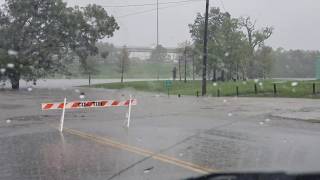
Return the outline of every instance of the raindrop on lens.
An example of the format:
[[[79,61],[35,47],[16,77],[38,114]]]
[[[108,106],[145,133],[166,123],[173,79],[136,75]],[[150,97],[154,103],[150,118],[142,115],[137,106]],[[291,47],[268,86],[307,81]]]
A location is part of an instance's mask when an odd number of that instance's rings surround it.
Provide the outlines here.
[[[213,83],[213,86],[217,86],[217,83]]]
[[[85,97],[85,93],[81,93],[79,97],[81,98],[79,99],[84,99]]]
[[[144,170],[145,175],[146,174],[150,173],[150,171],[155,167],[151,167]]]
[[[292,82],[291,85],[293,87],[297,86],[298,84],[298,82]]]
[[[144,170],[144,173],[147,174],[151,171],[149,170]]]
[[[8,50],[8,54],[11,56],[17,56],[18,54],[18,52],[13,50]]]
[[[33,89],[30,87],[26,89],[29,91],[30,93]]]
[[[7,121],[6,119],[6,123],[9,123],[7,124],[11,123],[11,121],[9,118]]]
[[[3,75],[6,71],[6,69],[2,68],[0,70],[1,75],[2,73]]]
[[[14,64],[10,63],[6,65],[8,66],[6,67],[10,68],[14,68],[16,66]]]

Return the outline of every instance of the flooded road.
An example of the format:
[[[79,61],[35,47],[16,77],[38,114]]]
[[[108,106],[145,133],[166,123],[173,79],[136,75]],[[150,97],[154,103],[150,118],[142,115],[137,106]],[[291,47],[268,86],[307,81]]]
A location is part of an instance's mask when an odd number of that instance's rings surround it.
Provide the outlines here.
[[[211,172],[228,171],[272,171],[311,172],[318,171],[320,166],[320,125],[317,121],[320,117],[319,104],[318,100],[305,99],[267,98],[224,98],[168,97],[164,95],[124,90],[112,90],[77,88],[69,86],[65,89],[54,89],[33,88],[31,92],[25,89],[17,92],[11,91],[0,91],[0,179],[179,179],[197,176]],[[66,110],[65,127],[62,135],[57,129],[62,111],[40,111],[40,104],[44,102],[61,102],[66,95],[68,101],[79,100],[81,92],[85,93],[85,100],[113,99],[124,100],[131,94],[138,99],[138,105],[132,108],[132,122],[129,129],[124,126],[126,117],[127,107],[122,107],[99,109]]]
[[[29,87],[38,88],[52,88],[65,89],[69,89],[76,86],[82,86],[89,85],[89,80],[87,79],[39,79],[41,80],[37,80],[36,84],[34,86],[33,82],[27,82],[23,80],[20,80],[20,87],[25,89]],[[91,79],[91,84],[96,84],[109,83],[120,82],[120,79]],[[153,81],[157,79],[125,79],[124,82],[144,81]],[[10,84],[11,83],[7,82],[5,88],[9,88]],[[1,89],[1,85],[0,87]]]

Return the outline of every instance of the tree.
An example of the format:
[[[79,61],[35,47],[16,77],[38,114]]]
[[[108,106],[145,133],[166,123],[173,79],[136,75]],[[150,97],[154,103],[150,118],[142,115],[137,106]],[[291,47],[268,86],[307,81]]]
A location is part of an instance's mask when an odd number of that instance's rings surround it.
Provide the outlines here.
[[[96,58],[102,60],[106,63],[116,63],[118,61],[118,57],[117,53],[118,49],[112,44],[104,42],[105,43],[98,43],[97,46],[100,53],[100,56],[96,56]]]
[[[94,4],[92,5],[90,4],[86,7],[79,8],[81,7],[76,6],[73,11],[73,15],[72,19],[75,20],[75,24],[77,28],[76,33],[73,37],[77,41],[71,41],[76,43],[73,43],[71,47],[76,53],[79,57],[81,64],[85,69],[88,64],[86,61],[89,56],[93,56],[98,54],[99,50],[97,46],[97,41],[106,37],[112,37],[115,30],[120,29],[115,20],[114,17],[108,15],[108,14],[103,7]]]
[[[249,63],[248,62],[249,68],[248,75],[250,78],[254,78],[257,74],[258,72],[255,71],[257,64],[258,63],[254,61],[254,55],[256,48],[262,47],[264,44],[265,40],[267,40],[271,36],[273,32],[273,28],[271,27],[265,27],[259,30],[256,29],[256,21],[252,21],[250,17],[241,17],[239,20],[241,25],[245,32],[248,45],[249,49],[249,59],[248,57]]]
[[[184,42],[179,44],[178,43],[178,48],[177,50],[180,55],[183,59],[184,65],[184,80],[185,84],[187,82],[188,66],[188,62],[193,56],[193,48],[191,42],[187,41]],[[179,66],[180,67],[181,63]],[[179,71],[180,73],[180,70]]]
[[[94,56],[90,56],[86,58],[86,62],[85,66],[83,65],[80,66],[80,72],[82,72],[82,74],[88,75],[88,81],[90,87],[91,85],[91,79],[92,75],[97,75],[99,72],[99,68],[98,70],[99,63],[95,57]]]
[[[128,71],[130,62],[129,59],[129,53],[125,45],[122,49],[120,54],[119,55],[118,72],[121,73],[121,83],[123,83],[124,75],[124,73]]]
[[[159,63],[165,62],[167,59],[167,49],[166,49],[161,45],[159,45],[155,47],[156,48],[152,50],[150,58],[150,61],[154,62]]]
[[[19,89],[19,80],[23,75],[28,74],[28,80],[33,80],[36,76],[40,76],[49,71],[54,71],[57,67],[58,63],[56,59],[61,53],[62,49],[60,48],[61,44],[65,42],[61,37],[63,29],[62,26],[57,17],[65,15],[64,10],[66,9],[65,4],[61,1],[48,1],[44,3],[40,0],[27,1],[19,0],[6,0],[6,4],[1,9],[2,13],[0,23],[1,48],[8,52],[11,57],[11,62],[9,63],[14,65],[7,74],[11,82],[13,89]],[[51,12],[49,17],[47,12]],[[62,31],[57,31],[57,29],[62,29]]]
[[[232,18],[230,14],[226,12],[221,17],[221,24],[217,27],[217,31],[214,35],[213,47],[213,53],[215,56],[215,60],[213,66],[214,70],[219,69],[221,70],[223,75],[222,80],[224,80],[225,72],[227,80],[234,79],[239,79],[239,67],[240,61],[242,57],[240,56],[240,52],[243,48],[243,44],[244,34],[240,31],[239,26],[239,22],[237,18]],[[215,76],[216,72],[213,72],[214,76]],[[212,79],[215,80],[215,77]]]
[[[258,72],[253,71],[256,67],[253,56],[256,50],[264,45],[265,40],[271,36],[273,28],[266,27],[261,30],[256,30],[255,25],[251,22],[250,18],[234,18],[227,12],[223,12],[218,8],[212,7],[209,13],[208,36],[208,58],[207,71],[208,78],[212,77],[212,80],[215,81],[219,79],[222,80],[240,79],[241,74],[243,79],[246,79],[248,70],[249,68],[251,72],[250,77],[256,76]],[[198,14],[193,24],[189,24],[190,31],[193,41],[196,53],[196,64],[198,71],[202,65],[200,59],[203,40],[204,26],[204,15]]]
[[[9,55],[8,57],[8,53],[3,49],[0,49],[0,83],[5,83],[5,82],[7,79],[7,77],[10,72],[11,68],[8,68],[9,62],[11,61]]]
[[[209,14],[208,37],[208,65],[207,72],[208,76],[212,75],[212,80],[215,81],[217,80],[217,71],[220,71],[220,79],[225,80],[225,73],[228,72],[228,79],[231,79],[233,75],[233,69],[238,69],[233,67],[239,67],[239,52],[242,47],[243,34],[239,28],[239,24],[237,19],[231,17],[229,13],[225,12],[221,12],[219,8],[211,8]],[[204,19],[202,15],[198,14],[194,23],[189,25],[191,35],[194,41],[194,46],[197,51],[201,52],[203,37],[203,29]],[[197,64],[201,66],[201,62]],[[197,53],[200,55],[202,53]],[[238,71],[235,72],[238,73]]]
[[[109,52],[107,51],[103,51],[105,52],[101,52],[100,56],[101,54],[101,58],[106,59],[107,59],[108,55],[109,57]]]
[[[257,50],[255,54],[255,58],[258,64],[260,74],[258,75],[261,77],[265,79],[268,75],[269,76],[272,69],[272,65],[274,60],[273,49],[270,47],[266,46],[262,46],[261,48]]]
[[[106,11],[101,6],[93,5],[89,5],[84,8],[77,7],[73,8],[67,7],[65,3],[61,0],[6,0],[4,5],[0,8],[0,48],[10,56],[10,64],[13,64],[6,75],[10,79],[13,89],[19,89],[19,79],[31,80],[36,81],[38,78],[43,77],[59,72],[66,73],[67,69],[63,62],[74,59],[73,56],[78,56],[82,65],[86,68],[87,64],[86,59],[89,55],[93,55],[97,53],[96,42],[105,37],[111,37],[114,31],[119,28],[113,17],[108,15]],[[1,66],[6,66],[6,64],[1,64]]]

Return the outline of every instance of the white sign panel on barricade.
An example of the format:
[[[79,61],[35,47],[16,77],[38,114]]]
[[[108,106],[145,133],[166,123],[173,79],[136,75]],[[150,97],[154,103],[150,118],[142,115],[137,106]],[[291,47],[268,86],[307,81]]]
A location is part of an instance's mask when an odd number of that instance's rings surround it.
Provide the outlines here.
[[[67,102],[65,106],[65,109],[73,109],[92,108],[101,108],[114,107],[125,106],[129,106],[130,100],[123,101],[109,100],[100,100],[96,101],[81,101]],[[64,103],[63,102],[59,102],[57,103],[42,103],[42,110],[54,110],[61,109],[61,111],[64,107]],[[136,99],[132,99],[131,101],[131,105],[137,105],[137,101]]]

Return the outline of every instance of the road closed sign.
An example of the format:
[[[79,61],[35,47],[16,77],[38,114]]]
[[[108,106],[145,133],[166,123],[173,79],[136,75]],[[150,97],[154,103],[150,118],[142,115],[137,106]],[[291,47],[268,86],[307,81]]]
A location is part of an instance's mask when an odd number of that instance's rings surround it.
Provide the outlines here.
[[[101,108],[114,107],[125,106],[129,106],[130,100],[121,101],[113,100],[99,100],[95,101],[81,101],[67,102],[65,105],[65,109],[73,109],[92,108]],[[60,102],[56,103],[42,103],[41,108],[42,106],[42,110],[51,110],[62,109],[64,108],[64,104],[63,102]],[[135,99],[131,99],[131,105],[137,105],[137,100]]]

